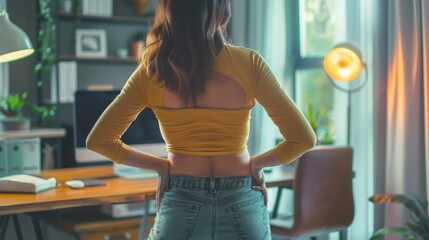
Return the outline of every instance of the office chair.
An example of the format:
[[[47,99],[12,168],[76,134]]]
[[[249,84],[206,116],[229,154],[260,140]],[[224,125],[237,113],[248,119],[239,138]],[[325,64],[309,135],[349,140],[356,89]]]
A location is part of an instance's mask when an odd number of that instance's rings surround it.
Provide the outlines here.
[[[272,233],[285,237],[300,237],[309,236],[313,239],[317,239],[315,235],[327,233],[335,231],[339,231],[341,240],[347,239],[347,233],[346,228],[352,223],[354,216],[354,204],[352,188],[352,160],[353,152],[351,147],[338,147],[318,146],[313,149],[303,154],[297,161],[293,185],[294,197],[294,213],[292,219],[287,219],[273,218],[270,222]]]

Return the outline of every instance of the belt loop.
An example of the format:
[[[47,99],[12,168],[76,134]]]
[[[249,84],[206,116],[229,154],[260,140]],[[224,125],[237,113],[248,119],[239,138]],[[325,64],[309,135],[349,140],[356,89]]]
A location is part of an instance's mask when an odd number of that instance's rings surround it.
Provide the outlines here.
[[[210,177],[210,193],[216,193],[215,179],[214,177]]]

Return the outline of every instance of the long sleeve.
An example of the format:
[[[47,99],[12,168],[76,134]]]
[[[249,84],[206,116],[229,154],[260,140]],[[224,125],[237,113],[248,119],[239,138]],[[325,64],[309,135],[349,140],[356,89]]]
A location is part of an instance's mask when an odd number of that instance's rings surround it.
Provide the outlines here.
[[[281,163],[288,163],[299,157],[305,152],[314,146],[316,141],[316,137],[314,132],[306,119],[290,97],[285,92],[278,82],[276,78],[262,57],[255,52],[252,56],[256,88],[255,93],[256,100],[262,105],[274,123],[275,123],[285,140],[278,144],[273,150],[275,156]]]
[[[121,139],[121,137],[142,110],[149,105],[148,101],[146,84],[147,80],[147,77],[142,67],[139,67],[130,77],[119,94],[106,109],[97,121],[87,137],[86,142],[87,148],[100,154],[115,162],[119,163],[123,162],[132,151],[131,147],[124,143]]]

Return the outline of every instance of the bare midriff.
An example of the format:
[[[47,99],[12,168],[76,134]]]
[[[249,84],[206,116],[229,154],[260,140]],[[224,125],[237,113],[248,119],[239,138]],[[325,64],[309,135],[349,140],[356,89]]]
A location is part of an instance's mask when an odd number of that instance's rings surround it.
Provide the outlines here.
[[[250,157],[248,151],[242,153],[229,155],[215,156],[198,156],[186,155],[174,153],[169,153],[168,158],[170,161],[170,175],[180,175],[204,177],[215,177],[238,176],[243,176],[250,175]]]

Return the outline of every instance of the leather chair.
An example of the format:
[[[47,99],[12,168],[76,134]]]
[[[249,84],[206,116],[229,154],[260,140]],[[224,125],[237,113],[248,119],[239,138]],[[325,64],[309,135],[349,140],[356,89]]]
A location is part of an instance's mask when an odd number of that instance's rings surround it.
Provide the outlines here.
[[[312,240],[317,238],[313,236],[336,231],[340,231],[340,239],[347,239],[347,227],[352,223],[354,216],[354,204],[352,188],[352,180],[353,176],[352,167],[352,160],[353,152],[352,148],[346,147],[316,146],[315,148],[305,153],[297,160],[293,185],[294,197],[294,211],[292,219],[287,219],[273,218],[270,223],[272,233],[286,237],[311,237]],[[277,193],[281,195],[281,190]]]

